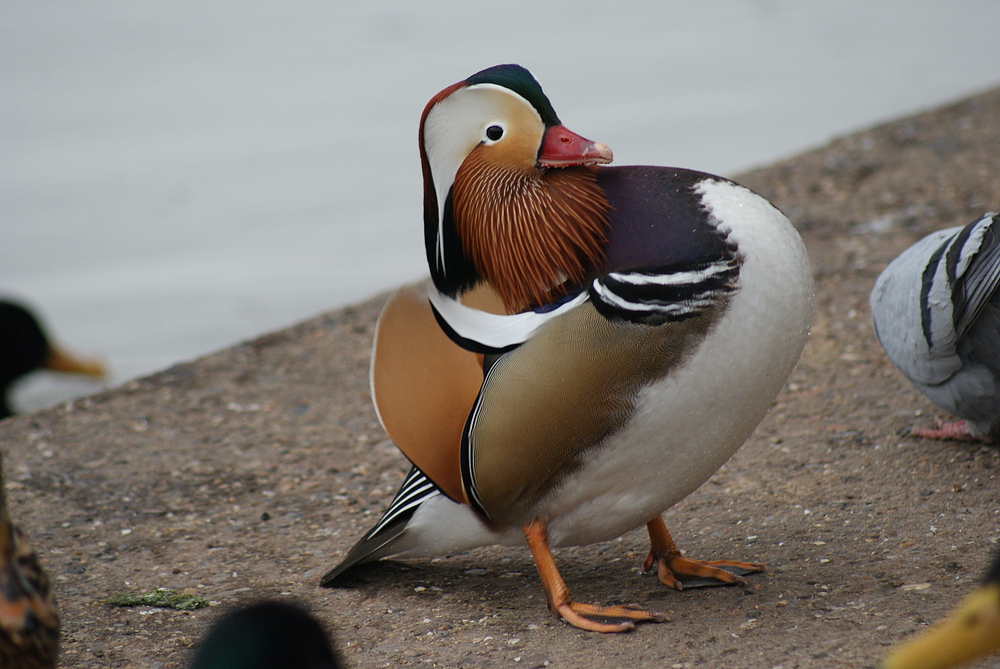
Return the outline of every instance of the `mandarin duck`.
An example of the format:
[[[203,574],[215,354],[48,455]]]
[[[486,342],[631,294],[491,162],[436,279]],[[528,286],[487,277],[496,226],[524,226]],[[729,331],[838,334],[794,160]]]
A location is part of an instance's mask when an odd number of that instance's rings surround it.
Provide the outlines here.
[[[915,427],[911,434],[929,438],[954,439],[978,439],[1000,443],[1000,270],[1000,216],[990,212],[970,224],[934,232],[909,248],[890,263],[877,279],[869,299],[876,335],[891,361],[933,403],[962,420],[950,423],[938,422],[937,429]]]
[[[59,619],[53,594],[47,576],[42,568],[26,534],[12,523],[7,508],[2,466],[0,461],[0,667],[7,669],[39,669],[56,667],[59,645]]]
[[[318,620],[298,605],[276,601],[263,601],[232,611],[217,621],[198,645],[190,669],[337,669],[343,666],[332,646],[330,638]]]
[[[428,290],[405,286],[388,299],[376,327],[371,373],[374,404],[387,433],[413,465],[383,517],[320,582],[336,586],[352,566],[387,556],[435,556],[484,545],[528,543],[551,611],[576,627],[603,632],[626,631],[638,621],[663,619],[661,614],[624,606],[589,605],[572,601],[550,549],[606,541],[646,524],[652,544],[644,569],[656,568],[663,584],[679,589],[690,576],[732,585],[764,565],[727,561],[703,562],[681,557],[659,514],[696,489],[733,455],[765,415],[801,352],[811,322],[812,280],[803,242],[785,217],[766,200],[727,179],[684,169],[641,166],[602,167],[613,159],[610,149],[564,128],[537,81],[521,66],[500,64],[440,91],[427,105],[420,121],[419,144],[423,168],[426,254],[434,284]]]
[[[77,357],[52,344],[35,316],[24,306],[0,299],[0,420],[12,414],[7,398],[9,387],[19,378],[37,369],[81,374],[99,378],[105,376],[105,369],[100,362]]]
[[[881,669],[946,669],[964,664],[1000,648],[1000,551],[998,551],[992,564],[984,575],[981,585],[966,597],[944,618],[924,633],[893,650],[882,662]]]

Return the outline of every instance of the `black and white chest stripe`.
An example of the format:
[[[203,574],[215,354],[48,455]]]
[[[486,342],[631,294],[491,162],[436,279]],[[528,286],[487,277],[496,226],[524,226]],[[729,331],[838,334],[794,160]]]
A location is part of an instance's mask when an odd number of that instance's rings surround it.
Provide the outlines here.
[[[612,272],[593,281],[589,290],[590,298],[600,313],[610,320],[619,320],[650,325],[658,325],[683,320],[699,315],[736,290],[741,261],[735,251],[728,251],[716,260],[677,263],[666,267],[622,272]]]
[[[435,316],[444,331],[458,346],[477,353],[501,354],[512,350],[530,338],[541,326],[590,300],[602,315],[612,321],[623,321],[654,326],[684,320],[698,315],[717,304],[737,289],[742,259],[735,245],[729,244],[725,251],[710,260],[703,259],[675,263],[661,267],[609,272],[591,281],[586,291],[570,296],[555,308],[509,315],[491,314],[470,308],[432,288],[428,295]]]

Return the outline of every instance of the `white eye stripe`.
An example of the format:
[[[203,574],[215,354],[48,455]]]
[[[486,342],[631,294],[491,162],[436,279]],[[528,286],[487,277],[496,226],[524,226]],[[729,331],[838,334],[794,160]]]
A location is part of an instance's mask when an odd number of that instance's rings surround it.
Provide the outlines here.
[[[440,101],[429,110],[423,128],[424,147],[431,173],[438,206],[438,229],[435,255],[437,268],[446,274],[445,262],[444,237],[442,227],[447,197],[453,184],[458,169],[469,153],[480,143],[494,143],[486,137],[486,130],[493,125],[499,125],[507,135],[506,121],[500,122],[492,120],[484,124],[483,119],[498,119],[511,112],[511,105],[536,118],[540,136],[544,127],[538,113],[525,98],[508,89],[494,84],[476,84],[458,90]]]

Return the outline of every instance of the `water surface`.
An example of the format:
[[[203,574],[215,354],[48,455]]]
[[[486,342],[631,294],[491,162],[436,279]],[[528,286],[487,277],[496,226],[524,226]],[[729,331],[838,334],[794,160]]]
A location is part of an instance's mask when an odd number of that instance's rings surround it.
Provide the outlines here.
[[[535,72],[567,127],[613,147],[617,163],[670,164],[727,174],[779,159],[867,125],[938,105],[1000,83],[1000,3],[986,0],[809,3],[779,0],[600,2],[413,3],[407,2],[335,3],[301,0],[280,3],[110,0],[92,4],[8,0],[0,6],[0,293],[32,302],[60,340],[83,352],[102,355],[113,369],[111,384],[160,369],[421,277],[425,272],[421,233],[421,186],[415,133],[422,106],[437,91],[488,65],[517,61]],[[17,402],[30,409],[94,387],[37,378],[19,390]]]

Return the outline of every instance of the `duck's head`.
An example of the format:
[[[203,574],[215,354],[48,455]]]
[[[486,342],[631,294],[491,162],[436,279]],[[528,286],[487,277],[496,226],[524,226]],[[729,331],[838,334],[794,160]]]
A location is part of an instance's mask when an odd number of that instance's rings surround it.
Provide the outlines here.
[[[441,91],[425,106],[420,125],[420,145],[425,187],[425,237],[429,265],[437,288],[453,298],[485,279],[496,290],[509,311],[518,311],[551,298],[566,281],[580,281],[589,267],[599,261],[604,240],[607,204],[594,181],[592,166],[609,163],[613,154],[607,146],[586,139],[564,127],[535,78],[520,65],[498,65],[479,72]]]
[[[0,419],[12,414],[6,400],[7,388],[19,378],[37,369],[44,369],[61,372],[86,375],[100,379],[106,375],[105,367],[100,361],[79,357],[53,344],[36,318],[27,308],[16,303],[0,299]]]

